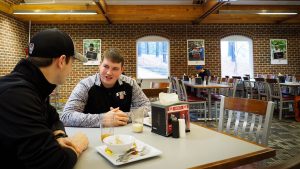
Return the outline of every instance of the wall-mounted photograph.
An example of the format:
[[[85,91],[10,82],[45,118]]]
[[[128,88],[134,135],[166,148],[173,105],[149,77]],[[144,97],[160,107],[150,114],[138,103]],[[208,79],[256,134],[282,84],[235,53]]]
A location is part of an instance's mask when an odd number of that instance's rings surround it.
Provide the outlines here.
[[[204,39],[190,39],[192,40],[187,40],[187,53],[188,65],[205,65],[205,54]]]
[[[287,40],[285,39],[270,39],[271,58],[271,64],[286,64],[288,63],[287,58]]]
[[[99,65],[101,58],[101,39],[84,39],[83,42],[83,52],[84,56],[89,60],[83,65]]]

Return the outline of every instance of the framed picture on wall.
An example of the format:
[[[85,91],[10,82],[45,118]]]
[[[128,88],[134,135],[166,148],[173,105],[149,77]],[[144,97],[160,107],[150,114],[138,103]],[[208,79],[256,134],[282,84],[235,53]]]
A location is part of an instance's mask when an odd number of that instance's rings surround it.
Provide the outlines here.
[[[271,57],[271,64],[288,64],[287,55],[287,40],[285,39],[270,39],[270,43]]]
[[[99,65],[101,58],[101,39],[84,39],[83,42],[83,52],[84,56],[89,60],[83,65]]]
[[[204,39],[189,39],[191,40],[187,40],[187,55],[188,65],[205,65],[205,52],[204,43]]]

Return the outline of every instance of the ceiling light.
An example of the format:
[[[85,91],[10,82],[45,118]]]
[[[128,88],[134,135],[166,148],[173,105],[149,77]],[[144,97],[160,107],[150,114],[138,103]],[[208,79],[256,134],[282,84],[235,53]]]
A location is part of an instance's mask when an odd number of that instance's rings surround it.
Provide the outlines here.
[[[97,14],[97,12],[93,10],[87,10],[83,11],[77,10],[51,10],[53,11],[47,10],[17,10],[13,12],[13,14],[20,15],[93,15]]]
[[[294,10],[287,10],[289,11],[285,10],[219,10],[219,14],[253,14],[270,15],[297,15],[298,13],[298,11]]]
[[[265,12],[259,12],[261,13],[257,13],[255,14],[266,15],[295,15],[299,14],[295,12],[288,12],[284,13],[280,12],[279,14],[279,12],[275,13]]]

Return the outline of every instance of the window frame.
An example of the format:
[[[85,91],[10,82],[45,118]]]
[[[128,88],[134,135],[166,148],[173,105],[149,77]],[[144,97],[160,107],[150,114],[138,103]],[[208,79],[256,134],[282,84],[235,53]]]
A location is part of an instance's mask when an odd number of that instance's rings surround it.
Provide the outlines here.
[[[229,74],[224,74],[223,76],[222,67],[222,41],[246,41],[250,44],[249,47],[249,63],[251,67],[250,73],[246,73],[251,75],[250,76],[250,77],[254,77],[254,64],[253,47],[253,42],[252,38],[248,37],[249,36],[239,35],[228,35],[230,36],[223,37],[220,41],[220,49],[221,57],[220,55],[221,59],[220,57],[221,65],[221,77],[222,77]],[[236,76],[234,75],[229,75],[230,76]],[[244,76],[243,74],[242,77]]]
[[[168,78],[170,75],[170,40],[164,37],[155,35],[148,35],[150,36],[145,36],[140,38],[136,40],[136,78],[139,79],[148,79],[146,80],[160,79],[165,80],[163,79],[168,79]],[[158,42],[167,41],[168,45],[168,49],[167,52],[168,56],[167,60],[168,64],[168,73],[166,77],[160,78],[146,78],[144,77],[142,78],[137,75],[139,75],[138,72],[138,42],[140,42],[141,41],[154,42]]]

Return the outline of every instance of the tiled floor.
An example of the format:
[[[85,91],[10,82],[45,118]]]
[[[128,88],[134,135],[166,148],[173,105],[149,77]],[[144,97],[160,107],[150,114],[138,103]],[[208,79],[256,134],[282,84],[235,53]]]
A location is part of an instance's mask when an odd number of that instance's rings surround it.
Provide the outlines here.
[[[297,154],[300,154],[300,122],[296,122],[293,118],[288,119],[286,118],[280,121],[279,121],[277,117],[274,117],[272,123],[271,130],[271,134],[269,138],[269,144],[268,146],[273,148],[276,149],[276,157],[272,158],[266,160],[266,164],[269,165],[279,163],[291,158]],[[215,121],[203,122],[195,122],[194,120],[194,123],[200,124],[208,127],[216,129],[217,125]],[[193,115],[192,117],[192,122],[193,120]]]

